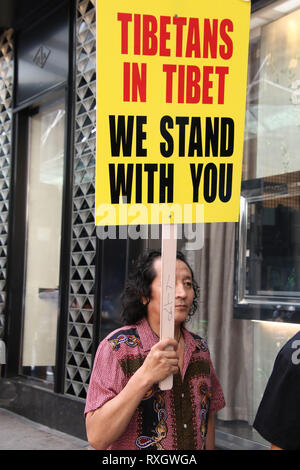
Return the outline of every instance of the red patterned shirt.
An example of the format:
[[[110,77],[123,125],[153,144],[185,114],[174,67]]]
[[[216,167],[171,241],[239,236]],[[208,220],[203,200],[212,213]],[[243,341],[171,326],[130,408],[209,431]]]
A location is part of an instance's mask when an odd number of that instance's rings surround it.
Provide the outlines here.
[[[204,449],[209,413],[214,413],[225,406],[223,393],[211,361],[209,351],[205,340],[183,328],[183,334],[185,346],[183,371],[174,376],[172,390],[161,391],[156,383],[147,393],[134,414],[126,430],[115,442],[110,445],[109,450],[136,450],[141,449],[154,450],[185,450]],[[152,347],[159,340],[145,318],[135,325],[125,326],[109,334],[100,344],[97,351],[90,380],[85,409],[85,414],[102,406],[109,400],[115,397],[125,386],[130,378],[141,365]]]

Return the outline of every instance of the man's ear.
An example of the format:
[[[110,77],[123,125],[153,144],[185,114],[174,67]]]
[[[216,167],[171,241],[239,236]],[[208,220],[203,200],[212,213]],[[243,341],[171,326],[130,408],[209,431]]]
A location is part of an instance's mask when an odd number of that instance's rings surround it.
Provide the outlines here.
[[[144,297],[142,297],[142,303],[143,305],[147,305],[148,303],[148,299]]]

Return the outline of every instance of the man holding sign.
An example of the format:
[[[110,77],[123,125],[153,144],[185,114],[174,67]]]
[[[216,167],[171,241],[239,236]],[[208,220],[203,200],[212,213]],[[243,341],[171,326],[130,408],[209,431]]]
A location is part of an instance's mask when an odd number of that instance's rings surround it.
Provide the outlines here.
[[[198,288],[192,271],[182,254],[178,252],[176,263],[175,304],[175,339],[159,339],[160,325],[161,269],[162,262],[160,252],[150,252],[139,261],[135,272],[128,282],[124,292],[122,318],[125,326],[111,333],[100,343],[95,359],[85,408],[87,435],[90,443],[95,449],[126,450],[175,450],[214,449],[214,422],[213,414],[225,406],[223,394],[211,361],[206,341],[185,329],[184,324],[197,308]],[[171,390],[162,391],[157,384],[173,373],[173,386]]]

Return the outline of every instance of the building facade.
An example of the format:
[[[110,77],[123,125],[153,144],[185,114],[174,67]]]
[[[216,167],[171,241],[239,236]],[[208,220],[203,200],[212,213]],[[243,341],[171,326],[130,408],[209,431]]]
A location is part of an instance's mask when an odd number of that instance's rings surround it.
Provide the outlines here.
[[[120,238],[102,240],[98,238],[94,222],[96,139],[96,27],[95,0],[26,1],[26,6],[16,8],[17,2],[0,1],[0,176],[0,336],[2,352],[0,387],[0,405],[45,425],[85,438],[83,412],[94,355],[100,340],[119,325],[119,298],[131,265],[143,249],[159,247],[161,240]],[[300,294],[299,207],[300,159],[297,153],[300,118],[300,59],[297,48],[300,31],[300,1],[252,1],[246,117],[240,219],[238,223],[204,225],[204,246],[198,250],[191,237],[182,238],[179,244],[193,267],[200,287],[199,309],[188,327],[208,340],[214,364],[223,387],[227,405],[217,416],[216,441],[218,448],[243,449],[264,449],[268,444],[251,427],[276,355],[281,347],[299,328]]]

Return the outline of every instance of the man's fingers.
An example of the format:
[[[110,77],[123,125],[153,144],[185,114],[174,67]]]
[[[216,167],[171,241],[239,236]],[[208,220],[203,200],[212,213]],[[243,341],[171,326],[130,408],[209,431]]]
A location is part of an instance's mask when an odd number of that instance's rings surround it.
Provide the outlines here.
[[[178,365],[173,365],[170,369],[171,373],[173,374],[177,374],[179,372],[179,368]]]
[[[174,366],[178,366],[178,359],[170,359],[168,360],[170,365]]]
[[[163,356],[168,359],[172,359],[173,358],[178,360],[178,355],[176,351],[172,350],[166,350],[162,351]]]

